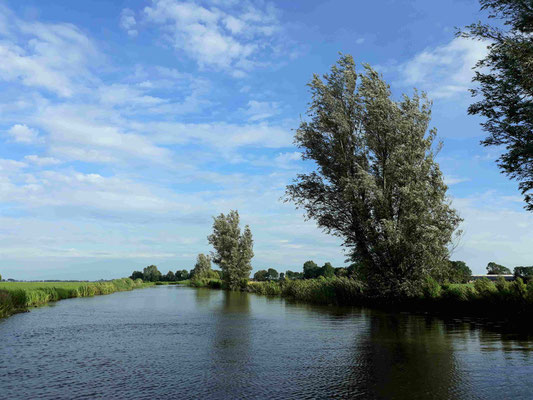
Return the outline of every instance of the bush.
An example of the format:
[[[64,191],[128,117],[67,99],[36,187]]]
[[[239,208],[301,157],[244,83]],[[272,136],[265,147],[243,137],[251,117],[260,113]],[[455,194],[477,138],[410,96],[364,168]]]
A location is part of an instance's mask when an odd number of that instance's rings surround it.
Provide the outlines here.
[[[440,285],[434,278],[430,277],[428,277],[422,288],[422,290],[423,298],[428,299],[436,299],[440,297],[442,293],[442,289]]]

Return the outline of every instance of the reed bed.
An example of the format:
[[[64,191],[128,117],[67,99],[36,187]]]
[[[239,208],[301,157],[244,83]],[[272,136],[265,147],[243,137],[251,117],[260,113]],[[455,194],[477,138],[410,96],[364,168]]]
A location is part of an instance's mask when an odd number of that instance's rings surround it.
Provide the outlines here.
[[[63,299],[81,297],[87,297],[110,294],[119,291],[126,291],[147,286],[153,285],[153,283],[144,283],[141,279],[133,280],[129,278],[122,278],[109,281],[91,282],[0,282],[0,318],[6,317],[18,312],[22,312],[26,311],[30,308],[42,305],[52,301],[57,301]]]

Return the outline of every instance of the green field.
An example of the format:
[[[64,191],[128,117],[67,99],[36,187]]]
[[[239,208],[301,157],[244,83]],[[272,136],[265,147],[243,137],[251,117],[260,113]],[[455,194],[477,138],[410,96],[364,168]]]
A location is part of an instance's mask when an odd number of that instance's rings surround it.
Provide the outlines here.
[[[110,294],[119,291],[125,291],[152,285],[154,283],[144,283],[139,279],[134,281],[129,278],[122,278],[109,281],[89,282],[0,282],[0,318],[9,316],[15,313],[27,311],[31,307],[42,305],[52,301],[57,301],[62,299]]]

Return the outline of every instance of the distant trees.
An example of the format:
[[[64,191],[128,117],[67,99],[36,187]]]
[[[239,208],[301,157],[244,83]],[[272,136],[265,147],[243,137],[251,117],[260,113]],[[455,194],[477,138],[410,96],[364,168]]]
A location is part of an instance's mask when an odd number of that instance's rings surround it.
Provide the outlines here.
[[[166,275],[163,277],[163,281],[172,282],[176,281],[176,277],[173,271],[168,271]]]
[[[279,276],[279,272],[272,268],[267,269],[269,270],[261,270],[257,271],[254,275],[254,280],[259,281],[278,280]]]
[[[184,270],[179,270],[175,272],[175,276],[177,281],[180,281],[189,279],[189,273],[187,270],[183,269]]]
[[[432,103],[423,95],[404,96],[400,102],[392,101],[390,88],[371,67],[365,66],[365,74],[356,74],[353,57],[344,55],[323,78],[315,75],[310,84],[312,99],[308,114],[310,122],[302,122],[295,136],[295,142],[303,152],[303,158],[314,161],[317,169],[311,173],[298,175],[293,184],[287,187],[287,198],[306,211],[307,217],[316,220],[317,224],[327,232],[343,238],[352,260],[359,263],[370,288],[379,296],[400,296],[418,293],[421,282],[433,272],[446,267],[448,258],[448,246],[460,219],[448,200],[442,174],[435,160],[435,129],[428,130]]]
[[[506,29],[502,29],[478,22],[469,26],[460,34],[464,37],[488,41],[488,55],[477,63],[474,81],[479,83],[479,87],[471,91],[473,96],[480,99],[471,105],[468,110],[469,114],[477,114],[486,118],[482,126],[489,136],[481,142],[486,146],[505,146],[505,151],[498,160],[498,165],[504,173],[519,182],[519,188],[523,195],[526,203],[526,209],[533,212],[533,65],[533,3],[529,0],[480,0],[481,8],[490,11],[490,18],[501,18]]]
[[[287,270],[285,274],[285,275],[288,279],[295,280],[300,279],[304,279],[304,274],[301,272],[294,272],[290,270]]]
[[[143,278],[141,278],[145,281],[156,282],[161,280],[162,276],[161,272],[158,270],[157,266],[153,265],[152,265],[145,267],[143,270]]]
[[[144,281],[144,277],[143,272],[139,271],[134,271],[130,277],[133,280],[139,279],[143,279]]]
[[[303,275],[304,279],[311,279],[319,277],[320,269],[318,266],[315,262],[310,260],[311,261],[306,261],[303,266]]]
[[[515,278],[520,278],[525,282],[527,283],[533,280],[533,266],[519,266],[514,268],[514,274]]]
[[[331,263],[327,262],[320,268],[319,276],[323,276],[327,278],[331,278],[331,277],[335,276],[335,270]]]
[[[512,273],[510,269],[502,265],[493,262],[489,262],[486,268],[487,270],[487,274],[491,275],[495,275],[510,274]]]
[[[444,278],[451,283],[467,283],[471,280],[472,274],[471,269],[467,266],[465,262],[461,261],[449,261],[449,266],[445,274]]]
[[[232,210],[226,215],[222,214],[214,218],[213,229],[213,233],[208,236],[208,240],[215,250],[213,253],[213,262],[220,266],[223,276],[223,280],[229,289],[234,290],[242,286],[243,282],[248,279],[251,271],[251,260],[254,256],[253,249],[253,240],[251,231],[248,225],[246,225],[242,234],[239,225],[239,215],[237,211]]]

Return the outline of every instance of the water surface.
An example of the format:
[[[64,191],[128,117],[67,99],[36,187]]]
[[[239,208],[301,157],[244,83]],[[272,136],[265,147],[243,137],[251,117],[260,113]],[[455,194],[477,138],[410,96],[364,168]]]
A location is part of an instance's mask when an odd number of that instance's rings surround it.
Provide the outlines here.
[[[352,398],[371,399],[533,399],[533,341],[523,337],[497,333],[463,321],[448,321],[407,314],[395,314],[365,309],[350,309],[291,304],[279,298],[269,298],[250,294],[170,286],[162,286],[110,295],[66,300],[0,321],[0,399],[47,399],[98,398],[181,399],[185,398],[276,399]]]

